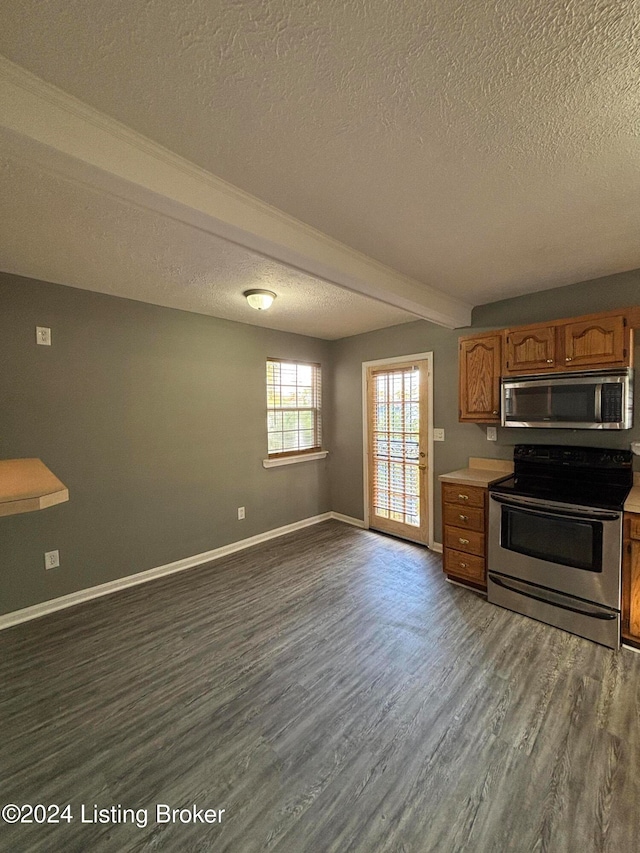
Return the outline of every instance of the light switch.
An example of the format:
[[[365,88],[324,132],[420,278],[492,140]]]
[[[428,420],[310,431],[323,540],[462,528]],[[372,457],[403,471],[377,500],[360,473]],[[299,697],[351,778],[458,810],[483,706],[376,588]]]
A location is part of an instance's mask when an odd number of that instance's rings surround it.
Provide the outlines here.
[[[433,440],[436,441],[445,441],[445,430],[443,429],[434,429],[433,432]]]
[[[497,441],[497,428],[489,426],[486,431],[486,437],[488,441]]]

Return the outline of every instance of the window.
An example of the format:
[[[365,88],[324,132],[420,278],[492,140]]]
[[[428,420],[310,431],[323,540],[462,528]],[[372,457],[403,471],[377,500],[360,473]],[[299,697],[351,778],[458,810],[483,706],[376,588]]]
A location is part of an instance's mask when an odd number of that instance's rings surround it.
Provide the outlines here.
[[[321,380],[319,364],[267,359],[267,402],[268,454],[269,458],[315,452],[321,450]]]

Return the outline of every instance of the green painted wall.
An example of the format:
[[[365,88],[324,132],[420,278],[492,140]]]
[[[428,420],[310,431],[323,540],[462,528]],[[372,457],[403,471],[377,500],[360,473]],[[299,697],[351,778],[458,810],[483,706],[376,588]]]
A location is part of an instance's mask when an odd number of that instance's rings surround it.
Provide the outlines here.
[[[327,460],[264,470],[262,460],[266,455],[265,360],[269,356],[321,362],[328,394],[330,343],[311,338],[292,335],[0,273],[0,458],[40,457],[70,489],[70,502],[46,510],[0,519],[0,614],[206,551],[331,509]],[[35,344],[35,325],[51,326],[53,345],[46,348]],[[62,567],[44,572],[43,552],[59,548]],[[246,506],[246,521],[237,522],[236,509]],[[325,424],[326,442],[331,444],[330,423]]]
[[[465,466],[470,455],[510,458],[515,442],[532,441],[628,447],[630,440],[640,440],[640,416],[633,431],[619,433],[498,429],[498,442],[486,442],[485,427],[457,423],[457,339],[465,330],[452,331],[421,321],[332,342],[292,335],[0,273],[0,458],[38,456],[70,487],[71,502],[38,512],[0,519],[0,614],[5,613],[206,551],[329,510],[363,518],[361,362],[431,350],[434,354],[434,424],[445,429],[446,442],[434,444],[433,475]],[[268,356],[316,361],[323,365],[324,439],[330,454],[327,460],[265,470],[265,361]],[[474,311],[472,330],[478,331],[637,304],[640,296],[640,270],[577,285],[481,306]],[[52,327],[53,347],[35,346],[35,325]],[[44,572],[43,552],[60,549],[61,568]],[[436,485],[435,539],[441,536],[439,491]],[[235,509],[244,504],[247,520],[238,523]]]
[[[627,431],[614,432],[600,431],[498,429],[498,442],[487,442],[485,426],[458,423],[458,378],[457,347],[458,337],[464,334],[630,306],[640,303],[640,270],[561,288],[555,289],[481,306],[474,310],[471,328],[452,331],[421,321],[340,340],[334,343],[333,361],[332,404],[331,502],[333,510],[358,518],[363,518],[362,417],[361,366],[364,361],[430,351],[434,352],[434,427],[445,429],[445,442],[434,443],[433,476],[466,466],[469,456],[512,459],[513,445],[523,442],[550,443],[628,448],[630,442],[640,440],[640,415],[636,413],[634,429]],[[441,510],[437,480],[435,494],[435,539],[441,542]],[[637,333],[635,364],[640,368],[640,333]],[[636,375],[635,388],[636,400],[640,400],[640,383]]]

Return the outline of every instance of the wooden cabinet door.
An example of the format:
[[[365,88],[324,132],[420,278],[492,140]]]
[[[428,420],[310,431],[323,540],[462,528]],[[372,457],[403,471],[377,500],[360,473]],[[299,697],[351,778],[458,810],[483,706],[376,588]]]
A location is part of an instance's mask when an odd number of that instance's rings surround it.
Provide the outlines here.
[[[626,513],[624,519],[624,547],[622,571],[622,632],[624,637],[640,645],[640,538],[631,538],[640,536],[640,516]]]
[[[630,566],[630,597],[629,626],[630,634],[640,641],[640,541],[632,540],[631,543]]]
[[[522,330],[507,330],[505,337],[505,374],[517,374],[538,373],[557,368],[556,351],[556,329],[552,326],[541,326]]]
[[[500,423],[500,377],[501,355],[501,332],[460,339],[459,347],[459,420],[463,422]]]
[[[564,326],[564,340],[565,366],[567,370],[623,364],[628,360],[628,333],[623,316],[614,316],[573,323],[569,323]]]

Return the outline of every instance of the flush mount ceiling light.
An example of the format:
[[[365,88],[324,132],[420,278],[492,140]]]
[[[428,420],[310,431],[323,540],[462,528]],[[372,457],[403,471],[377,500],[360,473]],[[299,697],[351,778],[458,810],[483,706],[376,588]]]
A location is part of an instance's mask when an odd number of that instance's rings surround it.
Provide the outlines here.
[[[244,295],[251,307],[257,310],[266,310],[271,306],[276,296],[275,292],[259,289],[252,289],[244,292]]]

